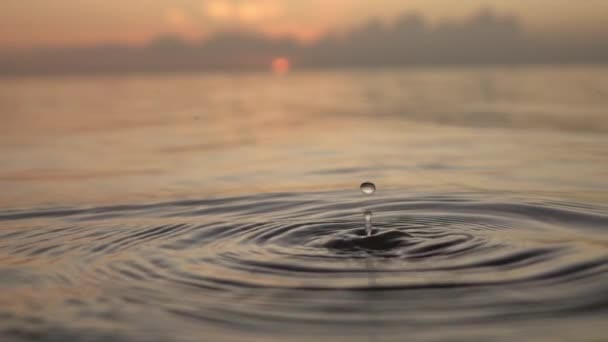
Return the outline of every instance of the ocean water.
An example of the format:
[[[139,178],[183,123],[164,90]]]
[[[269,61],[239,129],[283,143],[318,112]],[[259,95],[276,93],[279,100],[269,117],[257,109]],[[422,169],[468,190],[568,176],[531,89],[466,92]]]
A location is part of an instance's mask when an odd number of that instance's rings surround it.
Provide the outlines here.
[[[472,341],[600,341],[606,339],[608,312],[608,68],[585,66],[546,66],[542,67],[392,69],[294,72],[281,76],[264,73],[224,73],[84,76],[0,79],[0,341]],[[361,194],[359,184],[372,180],[378,188],[371,197]],[[373,235],[366,235],[364,212],[373,212]]]

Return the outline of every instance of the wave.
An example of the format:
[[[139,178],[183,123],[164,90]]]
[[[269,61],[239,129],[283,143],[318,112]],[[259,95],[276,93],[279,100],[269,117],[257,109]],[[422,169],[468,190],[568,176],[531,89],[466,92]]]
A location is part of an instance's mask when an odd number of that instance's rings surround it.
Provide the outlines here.
[[[457,336],[462,329],[534,323],[535,327],[575,316],[590,322],[604,320],[608,305],[608,234],[608,211],[604,208],[575,203],[540,201],[518,201],[480,194],[420,194],[405,196],[398,192],[363,200],[344,192],[290,193],[84,208],[25,209],[0,212],[0,280],[3,322],[0,334],[8,339],[24,339],[28,336],[67,336],[75,340],[86,340],[88,336],[109,336],[121,340],[148,340],[169,334],[175,340],[195,340],[196,332],[217,331],[216,340],[237,340],[312,336],[341,336],[352,340],[368,340],[367,334],[396,337],[403,334],[424,339],[430,326],[442,326],[442,336]],[[367,237],[363,216],[364,209],[374,211],[373,234]],[[503,339],[500,328],[482,336]]]

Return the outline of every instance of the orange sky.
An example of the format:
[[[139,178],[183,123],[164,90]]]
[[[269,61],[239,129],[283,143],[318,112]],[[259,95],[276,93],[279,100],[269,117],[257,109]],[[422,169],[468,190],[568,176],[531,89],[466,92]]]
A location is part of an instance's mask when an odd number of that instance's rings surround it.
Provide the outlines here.
[[[608,1],[601,0],[572,1],[568,0],[390,0],[148,0],[3,0],[0,6],[0,48],[92,44],[109,41],[140,43],[164,33],[176,33],[191,39],[197,39],[216,30],[231,28],[243,28],[260,30],[272,34],[292,34],[304,39],[311,39],[328,30],[344,30],[373,16],[389,19],[402,11],[417,11],[433,22],[464,17],[484,6],[490,5],[498,11],[512,13],[519,16],[528,32],[539,35],[549,35],[555,37],[598,36],[608,34]]]

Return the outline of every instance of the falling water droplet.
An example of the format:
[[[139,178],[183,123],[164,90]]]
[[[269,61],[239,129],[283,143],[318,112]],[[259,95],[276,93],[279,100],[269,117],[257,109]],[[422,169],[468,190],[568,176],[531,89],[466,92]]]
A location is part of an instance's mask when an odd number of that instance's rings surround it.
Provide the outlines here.
[[[376,186],[373,183],[369,182],[365,182],[361,184],[360,188],[363,194],[370,195],[374,194],[376,190]]]
[[[364,212],[365,223],[365,225],[366,235],[371,237],[373,228],[372,227],[372,211],[368,210]]]

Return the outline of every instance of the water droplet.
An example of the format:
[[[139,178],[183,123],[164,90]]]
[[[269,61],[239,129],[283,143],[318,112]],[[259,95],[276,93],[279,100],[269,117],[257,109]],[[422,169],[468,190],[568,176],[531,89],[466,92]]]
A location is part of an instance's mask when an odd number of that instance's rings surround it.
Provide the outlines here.
[[[374,194],[376,190],[376,186],[373,183],[369,182],[365,182],[361,184],[360,188],[363,194],[370,195]]]
[[[366,235],[371,237],[373,229],[372,226],[372,211],[368,210],[364,212],[365,224]]]

